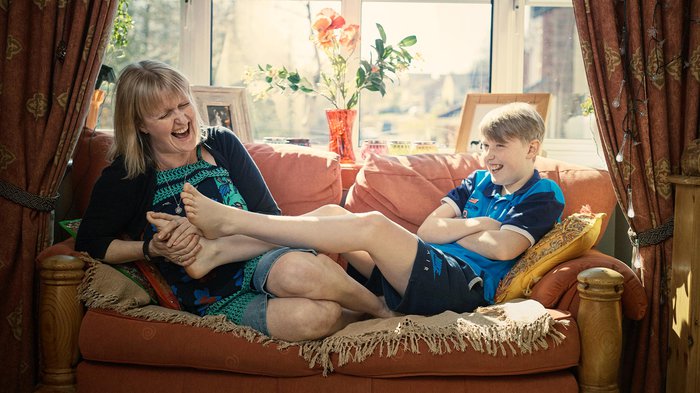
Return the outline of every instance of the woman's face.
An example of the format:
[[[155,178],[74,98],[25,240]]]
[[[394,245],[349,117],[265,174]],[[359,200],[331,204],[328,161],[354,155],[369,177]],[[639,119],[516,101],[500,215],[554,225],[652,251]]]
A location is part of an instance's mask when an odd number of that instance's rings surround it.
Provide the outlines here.
[[[192,104],[185,96],[174,96],[166,97],[154,112],[145,116],[139,131],[149,135],[153,152],[158,163],[168,167],[171,162],[179,166],[183,164],[178,164],[183,157],[187,157],[196,148],[198,141],[195,114]]]

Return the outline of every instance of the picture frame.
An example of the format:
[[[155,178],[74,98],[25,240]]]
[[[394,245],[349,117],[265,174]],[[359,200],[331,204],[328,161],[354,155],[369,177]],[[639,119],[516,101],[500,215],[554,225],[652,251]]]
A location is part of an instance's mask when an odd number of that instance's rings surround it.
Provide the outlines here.
[[[551,93],[510,93],[506,94],[496,93],[469,93],[466,96],[464,105],[462,111],[461,121],[456,140],[455,148],[455,152],[466,152],[474,149],[469,148],[475,144],[478,146],[480,138],[480,132],[478,126],[485,115],[491,110],[509,103],[518,102],[525,102],[534,106],[546,124]]]
[[[204,123],[208,126],[213,126],[217,125],[225,127],[232,130],[242,142],[247,143],[253,142],[252,131],[245,87],[233,86],[222,87],[216,86],[192,86],[191,89],[195,103]]]

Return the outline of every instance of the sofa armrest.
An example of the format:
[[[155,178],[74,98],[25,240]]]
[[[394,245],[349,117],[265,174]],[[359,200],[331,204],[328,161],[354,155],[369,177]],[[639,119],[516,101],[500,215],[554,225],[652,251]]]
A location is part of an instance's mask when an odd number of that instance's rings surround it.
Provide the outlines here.
[[[647,299],[645,291],[637,275],[625,264],[619,260],[595,250],[589,250],[581,256],[560,264],[548,272],[533,286],[530,297],[542,303],[545,307],[569,311],[576,319],[579,311],[581,298],[577,288],[578,283],[577,276],[585,270],[593,268],[606,268],[614,270],[622,275],[624,282],[624,291],[621,296],[622,312],[625,317],[634,320],[640,320],[645,315],[647,307]]]
[[[622,318],[620,301],[623,290],[623,275],[611,269],[603,268],[593,268],[584,271],[577,275],[577,289],[581,298],[577,320],[581,342],[581,358],[578,370],[580,392],[605,392],[618,393],[618,376],[622,345]]]
[[[76,381],[75,368],[79,359],[78,344],[78,335],[83,313],[83,307],[78,299],[78,293],[77,289],[84,276],[84,262],[75,256],[59,255],[54,255],[40,261],[40,328],[39,336],[40,340],[41,368],[41,383],[36,392],[75,391]]]

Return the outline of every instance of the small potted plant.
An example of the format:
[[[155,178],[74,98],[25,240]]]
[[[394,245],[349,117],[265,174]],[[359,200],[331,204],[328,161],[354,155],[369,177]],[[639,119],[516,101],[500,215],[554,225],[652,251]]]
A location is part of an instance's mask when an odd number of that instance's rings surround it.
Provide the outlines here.
[[[330,62],[331,72],[320,71],[320,82],[314,84],[295,70],[269,65],[259,65],[255,68],[247,70],[243,80],[249,85],[257,81],[263,81],[264,89],[253,92],[255,100],[265,98],[269,92],[288,93],[303,93],[317,95],[329,101],[333,108],[326,111],[330,134],[330,150],[339,154],[342,162],[355,162],[351,140],[351,133],[356,115],[356,108],[361,90],[375,91],[384,96],[387,88],[386,81],[398,81],[398,74],[408,68],[414,59],[408,48],[417,42],[415,35],[407,36],[395,45],[388,45],[384,29],[380,24],[376,24],[379,34],[376,40],[369,60],[361,60],[352,82],[348,82],[348,60],[356,50],[359,39],[359,26],[355,24],[347,24],[344,18],[333,9],[325,8],[316,15],[312,22],[313,33],[311,39],[325,54]]]

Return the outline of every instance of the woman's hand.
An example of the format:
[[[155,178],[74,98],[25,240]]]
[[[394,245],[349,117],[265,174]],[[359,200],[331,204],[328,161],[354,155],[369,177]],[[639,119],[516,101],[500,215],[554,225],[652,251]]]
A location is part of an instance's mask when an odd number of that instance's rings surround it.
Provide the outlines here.
[[[153,237],[163,241],[167,241],[167,246],[170,247],[177,245],[184,241],[188,241],[188,237],[193,234],[200,236],[202,235],[201,231],[184,217],[157,212],[147,212],[147,220],[157,228],[158,233]]]
[[[195,262],[197,253],[201,250],[202,246],[199,244],[200,236],[196,234],[191,234],[184,237],[184,239],[173,245],[169,245],[168,239],[163,240],[159,239],[157,235],[152,239],[149,245],[149,255],[162,256],[179,266],[185,267]]]
[[[201,248],[199,241],[201,233],[198,228],[193,225],[184,217],[172,215],[166,213],[152,212],[147,212],[147,220],[156,227],[158,232],[154,235],[150,248],[153,250],[153,255],[159,255],[164,257],[176,264],[184,267],[189,265],[195,261],[195,257]]]

